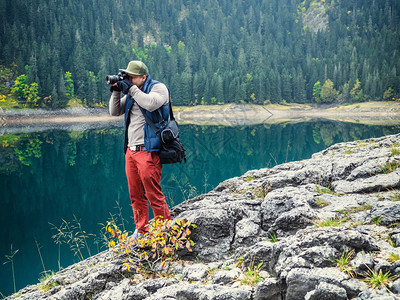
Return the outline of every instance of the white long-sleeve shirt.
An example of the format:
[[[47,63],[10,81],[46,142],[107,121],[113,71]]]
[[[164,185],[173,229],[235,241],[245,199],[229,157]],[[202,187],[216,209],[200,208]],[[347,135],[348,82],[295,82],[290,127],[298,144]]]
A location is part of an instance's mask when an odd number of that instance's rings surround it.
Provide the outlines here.
[[[143,108],[151,112],[159,108],[163,105],[168,103],[169,97],[167,87],[162,83],[156,83],[153,87],[149,94],[142,92],[135,84],[130,88],[129,93],[135,102],[132,106],[130,114],[130,122],[128,128],[128,147],[130,147],[144,144],[144,129],[145,119],[138,106],[138,104]],[[109,103],[109,113],[113,116],[119,116],[124,114],[125,112],[126,95],[121,98],[121,92],[113,91]]]

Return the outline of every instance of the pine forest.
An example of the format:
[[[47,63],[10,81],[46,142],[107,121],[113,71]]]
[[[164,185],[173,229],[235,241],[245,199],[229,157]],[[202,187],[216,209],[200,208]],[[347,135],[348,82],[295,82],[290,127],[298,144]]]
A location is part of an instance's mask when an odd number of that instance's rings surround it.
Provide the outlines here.
[[[0,102],[15,100],[21,107],[64,108],[72,99],[90,107],[107,105],[110,92],[104,77],[118,73],[120,68],[125,68],[130,60],[141,60],[148,65],[152,78],[165,83],[169,87],[175,105],[196,105],[230,103],[324,103],[331,104],[381,100],[400,100],[400,0],[322,0],[318,1],[272,0],[95,0],[0,0],[0,7]]]

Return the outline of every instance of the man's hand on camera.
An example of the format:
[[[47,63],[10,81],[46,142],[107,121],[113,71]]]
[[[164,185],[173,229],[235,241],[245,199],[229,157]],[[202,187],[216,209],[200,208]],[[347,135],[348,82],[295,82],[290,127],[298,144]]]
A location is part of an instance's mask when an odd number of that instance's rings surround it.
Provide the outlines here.
[[[116,85],[118,84],[113,84],[110,88],[110,92],[117,91],[117,92],[121,92],[120,88]]]
[[[118,80],[117,85],[120,90],[125,94],[128,94],[129,90],[133,85],[129,80],[130,79],[125,79],[121,81],[119,81]]]

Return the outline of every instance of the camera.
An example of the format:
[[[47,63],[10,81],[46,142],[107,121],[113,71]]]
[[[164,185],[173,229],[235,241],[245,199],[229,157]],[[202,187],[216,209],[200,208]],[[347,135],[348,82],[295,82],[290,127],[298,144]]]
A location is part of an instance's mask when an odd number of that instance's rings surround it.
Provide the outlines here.
[[[116,75],[110,75],[106,76],[106,79],[107,83],[112,85],[113,84],[121,80],[127,79],[128,77],[128,75],[127,74],[123,72],[120,72]]]

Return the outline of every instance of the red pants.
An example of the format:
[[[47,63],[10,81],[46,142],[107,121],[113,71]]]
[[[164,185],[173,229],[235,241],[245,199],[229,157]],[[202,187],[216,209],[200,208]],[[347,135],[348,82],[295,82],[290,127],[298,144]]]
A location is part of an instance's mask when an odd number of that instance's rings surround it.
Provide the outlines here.
[[[162,193],[160,184],[162,171],[162,166],[158,154],[154,152],[148,153],[145,151],[133,151],[128,148],[125,156],[126,162],[126,175],[127,177],[130,196],[136,227],[141,234],[148,231],[147,225],[149,221],[149,212],[148,201],[150,204],[155,218],[159,218],[161,216],[165,219],[170,220],[171,216],[165,199],[165,195]]]

